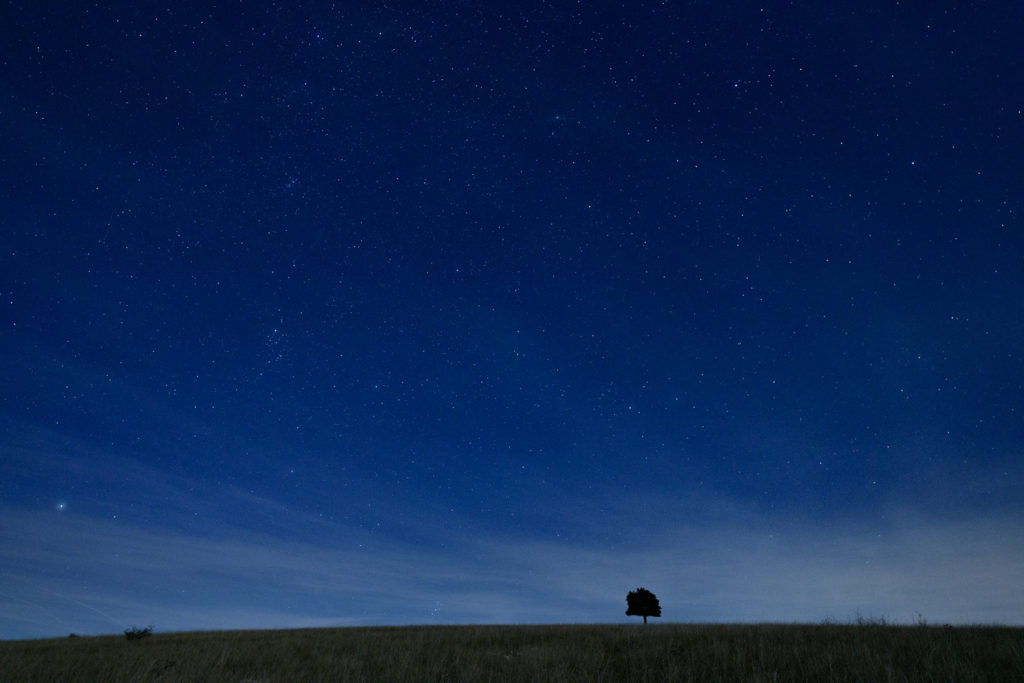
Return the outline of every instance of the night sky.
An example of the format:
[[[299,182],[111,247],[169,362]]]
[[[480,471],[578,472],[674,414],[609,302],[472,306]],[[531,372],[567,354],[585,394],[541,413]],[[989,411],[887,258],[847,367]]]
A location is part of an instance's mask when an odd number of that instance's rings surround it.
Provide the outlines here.
[[[4,2],[0,23],[0,639],[118,632],[134,624],[172,630],[388,624],[627,622],[625,593],[642,585],[659,596],[665,621],[723,622],[856,620],[1024,623],[1024,55],[1024,8],[1019,3],[483,2],[231,2],[215,4]]]

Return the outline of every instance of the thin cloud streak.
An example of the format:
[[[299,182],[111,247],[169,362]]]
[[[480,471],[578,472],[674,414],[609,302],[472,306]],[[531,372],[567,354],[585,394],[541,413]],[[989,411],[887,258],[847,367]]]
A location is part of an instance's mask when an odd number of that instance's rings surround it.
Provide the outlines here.
[[[778,520],[726,516],[714,522],[689,523],[684,516],[664,520],[666,532],[625,541],[637,520],[624,517],[613,542],[545,542],[513,537],[477,539],[452,534],[434,547],[379,538],[338,526],[322,543],[297,542],[255,531],[225,527],[204,536],[148,529],[108,520],[7,509],[0,532],[3,590],[0,600],[0,638],[112,632],[133,624],[152,623],[162,630],[432,623],[624,622],[624,592],[641,584],[655,590],[670,621],[795,621],[848,620],[859,614],[906,622],[920,614],[932,622],[1021,624],[1024,607],[1018,580],[1024,573],[1024,550],[1011,540],[1020,537],[1021,519],[1010,516],[981,516],[959,521],[938,521],[909,513],[897,514],[885,533],[850,524],[825,529]]]

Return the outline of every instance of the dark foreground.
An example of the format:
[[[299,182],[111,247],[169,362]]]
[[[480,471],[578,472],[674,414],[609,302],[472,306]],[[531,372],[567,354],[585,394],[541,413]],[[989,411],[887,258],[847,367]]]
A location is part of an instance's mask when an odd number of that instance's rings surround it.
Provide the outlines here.
[[[0,681],[18,681],[697,681],[703,683],[719,681],[1024,681],[1024,629],[1003,627],[954,627],[863,625],[631,625],[477,626],[312,629],[300,630],[169,633],[128,642],[123,636],[110,636],[0,642]]]

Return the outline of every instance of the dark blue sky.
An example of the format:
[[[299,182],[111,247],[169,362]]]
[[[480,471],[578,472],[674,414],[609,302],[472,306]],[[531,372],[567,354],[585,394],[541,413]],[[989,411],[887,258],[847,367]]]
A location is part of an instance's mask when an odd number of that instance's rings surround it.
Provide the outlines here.
[[[844,620],[858,613],[901,620],[1024,622],[1024,308],[1024,171],[1024,10],[1011,3],[859,3],[852,9],[809,3],[288,3],[141,3],[83,7],[10,2],[0,10],[0,295],[0,638],[107,632],[151,622],[160,630],[348,624],[625,621],[625,592],[641,584],[658,593],[667,621]]]

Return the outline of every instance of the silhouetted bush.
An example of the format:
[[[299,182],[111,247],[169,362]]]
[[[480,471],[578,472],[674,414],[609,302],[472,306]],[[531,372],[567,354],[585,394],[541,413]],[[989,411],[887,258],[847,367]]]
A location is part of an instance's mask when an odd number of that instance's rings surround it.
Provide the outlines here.
[[[134,626],[125,630],[124,633],[127,640],[138,640],[150,636],[153,630],[153,626],[149,626],[144,629]]]

